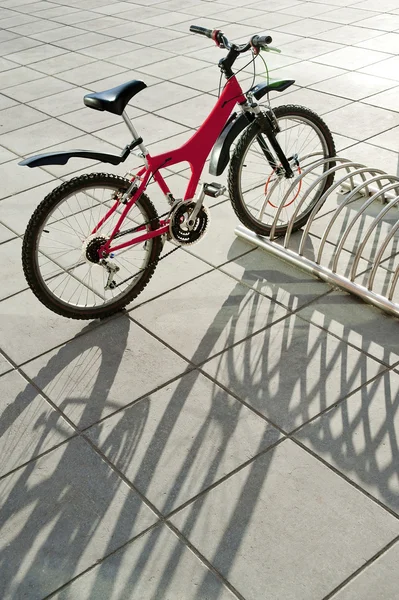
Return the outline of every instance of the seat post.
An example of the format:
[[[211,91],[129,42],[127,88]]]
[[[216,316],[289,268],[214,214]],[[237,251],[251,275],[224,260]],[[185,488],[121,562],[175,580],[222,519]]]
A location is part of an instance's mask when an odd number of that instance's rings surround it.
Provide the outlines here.
[[[122,113],[123,120],[124,120],[126,125],[131,133],[133,137],[133,141],[137,141],[140,137],[128,116],[125,110]],[[148,153],[148,152],[143,142],[138,145],[145,158]]]

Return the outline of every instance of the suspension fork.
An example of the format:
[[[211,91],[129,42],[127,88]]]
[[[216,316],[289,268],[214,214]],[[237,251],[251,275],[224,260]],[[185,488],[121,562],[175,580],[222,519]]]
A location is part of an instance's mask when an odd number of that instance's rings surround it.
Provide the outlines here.
[[[274,157],[271,153],[265,140],[261,133],[265,134],[281,165],[284,170],[286,178],[293,178],[294,174],[289,163],[289,161],[282,150],[280,145],[277,140],[275,133],[275,128],[272,120],[268,113],[261,112],[256,115],[255,120],[259,124],[261,131],[257,136],[257,140],[262,151],[273,171],[278,171],[279,168]]]

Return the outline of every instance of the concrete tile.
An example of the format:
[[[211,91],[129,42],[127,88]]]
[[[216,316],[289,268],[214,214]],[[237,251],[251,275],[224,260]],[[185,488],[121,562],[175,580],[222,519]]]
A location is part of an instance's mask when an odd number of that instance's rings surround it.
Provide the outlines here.
[[[109,89],[131,80],[135,79],[144,80],[147,86],[152,86],[162,82],[161,80],[146,74],[144,78],[142,73],[137,71],[129,71],[131,70],[121,72],[115,75],[97,80],[86,85],[87,88],[91,91],[97,91]]]
[[[380,62],[376,64],[365,67],[360,71],[363,73],[384,77],[395,81],[399,81],[399,56],[395,56]]]
[[[372,600],[377,597],[381,600],[389,600],[394,597],[397,592],[397,577],[396,566],[399,555],[399,545],[396,543],[393,547],[389,549],[339,591],[335,596],[336,600],[356,600],[359,598],[366,600]]]
[[[148,24],[129,22],[131,21],[125,21],[125,23],[121,25],[110,27],[111,28],[102,29],[100,33],[108,37],[108,41],[110,37],[117,39],[125,38],[129,38],[128,42],[129,41],[133,41],[135,38],[135,33],[141,33],[147,29],[147,31],[152,30],[154,27]]]
[[[77,597],[81,600],[88,600],[94,595],[99,600],[116,600],[128,590],[142,600],[151,600],[158,597],[167,600],[182,598],[186,600],[194,600],[198,597],[199,587],[202,598],[218,598],[218,600],[234,600],[235,596],[223,585],[222,581],[201,562],[187,546],[164,525],[162,525],[143,536],[128,546],[109,557],[106,561],[75,581],[60,592],[54,595],[55,599],[71,600]]]
[[[65,81],[67,81],[76,85],[83,86],[97,80],[101,77],[106,77],[121,73],[125,70],[124,68],[104,61],[95,61],[88,64],[58,73],[58,77]],[[121,75],[122,79],[123,75]]]
[[[378,29],[382,31],[386,31],[390,32],[395,31],[399,29],[399,15],[385,14],[380,14],[357,22],[358,25],[362,27],[369,27],[374,29]]]
[[[130,101],[130,103],[144,110],[152,112],[175,104],[179,104],[184,101],[195,96],[199,96],[200,92],[183,85],[179,85],[173,82],[164,81],[155,86],[151,86],[143,90]]]
[[[360,24],[360,22],[366,19],[370,21],[379,14],[373,11],[368,11],[364,9],[361,9],[355,6],[348,6],[346,7],[341,7],[337,9],[326,12],[318,17],[320,19],[335,22],[335,23],[350,24],[355,23]]]
[[[324,597],[342,581],[396,536],[398,529],[398,521],[311,456],[288,440],[259,458],[173,517],[172,522],[206,558],[249,600],[261,597],[266,588],[270,599],[294,597],[298,600]],[[312,570],[307,569],[311,560]]]
[[[397,50],[399,41],[399,33],[386,33],[375,38],[369,39],[362,41],[357,44],[359,47],[368,48],[366,49],[376,50],[393,54],[397,54]]]
[[[144,139],[144,143],[147,145],[159,140],[168,138],[188,130],[187,128],[171,121],[149,113],[134,120],[134,125],[140,136]],[[124,123],[96,132],[96,136],[109,142],[124,147],[131,137]]]
[[[325,92],[353,100],[359,100],[388,89],[395,85],[391,80],[362,73],[356,72],[349,72],[327,80],[314,84],[314,88]]]
[[[348,39],[353,44],[379,36],[381,32],[375,29],[369,29],[364,27],[360,27],[356,25],[343,25],[335,29],[319,33],[312,35],[317,39],[330,41],[334,40],[337,43],[348,44]]]
[[[312,89],[299,88],[290,92],[289,89],[285,95],[284,93],[284,103],[290,104],[291,103],[301,105],[311,109],[320,116],[335,110],[350,103],[350,100],[337,97],[330,94],[320,93]],[[281,104],[280,95],[274,97],[274,104],[277,105]],[[329,117],[327,116],[323,119],[328,123]]]
[[[43,77],[43,75],[34,70],[27,67],[17,67],[11,71],[7,71],[0,73],[0,84],[2,91],[6,88],[31,81],[39,79]]]
[[[399,152],[399,127],[395,127],[381,134],[375,136],[369,139],[369,143],[377,146],[385,148],[394,152]]]
[[[53,118],[42,122],[28,126],[23,129],[8,133],[2,136],[2,144],[11,150],[21,155],[27,156],[33,152],[46,148],[81,135],[80,131]],[[36,171],[34,168],[31,172]]]
[[[117,40],[112,40],[87,48],[80,49],[80,53],[97,59],[105,59],[121,55],[133,51],[142,47],[137,43],[133,43],[129,41],[115,39]]]
[[[399,397],[399,373],[391,371],[380,376],[373,382],[361,388],[339,405],[305,426],[297,432],[295,437],[330,464],[395,512],[399,514],[399,499],[397,457],[398,448],[397,439],[399,428],[399,416],[396,408]]]
[[[3,56],[29,48],[40,45],[41,41],[34,40],[28,38],[18,37],[6,41],[0,42],[0,56]]]
[[[284,44],[284,55],[291,56],[299,59],[308,60],[334,51],[343,47],[341,44],[334,43],[330,41],[324,41],[307,38],[302,38],[292,42]],[[311,7],[316,5],[310,4]]]
[[[311,306],[301,309],[298,315],[318,325],[339,338],[388,365],[393,364],[399,360],[399,354],[397,346],[398,322],[392,317],[383,313],[376,308],[370,306],[353,296],[341,290],[335,290],[330,294],[315,301]]]
[[[315,62],[346,69],[355,70],[380,62],[391,57],[389,54],[352,46],[350,47],[344,47],[313,59]]]
[[[7,361],[5,357],[3,357],[0,353],[0,375],[2,375],[12,370],[14,368],[13,367],[9,361]]]
[[[140,533],[156,521],[155,515],[144,505],[140,499],[83,440],[74,439],[0,482],[3,501],[3,515],[7,520],[2,533],[8,567],[1,579],[1,594],[3,598],[18,595],[27,595],[38,598],[47,595]]]
[[[77,68],[95,62],[94,58],[82,55],[75,52],[67,52],[63,51],[63,54],[59,56],[48,58],[39,62],[38,64],[35,63],[32,67],[41,72],[51,75],[58,74],[68,70]],[[63,75],[61,74],[61,79],[63,79]]]
[[[60,55],[67,51],[66,50],[50,45],[42,44],[31,48],[17,52],[12,53],[6,56],[11,61],[13,61],[22,65],[27,65],[45,60],[49,58],[55,57]]]
[[[213,271],[159,298],[140,306],[130,313],[132,318],[143,325],[194,363],[198,364],[259,330],[284,317],[288,313],[283,308],[272,304],[269,299],[256,293],[222,273]]]
[[[32,15],[15,14],[13,17],[3,18],[2,21],[2,28],[6,29],[14,27],[28,23],[31,24],[32,29],[34,26],[34,22],[38,19]]]
[[[107,126],[111,126],[120,123],[121,118],[117,115],[111,113],[89,110],[86,106],[76,111],[70,112],[68,114],[58,117],[63,121],[73,126],[88,132],[94,132]],[[131,118],[135,118],[143,114],[143,111],[136,108],[130,107],[130,114]]]
[[[17,103],[16,101],[2,94],[0,94],[0,110],[11,107],[11,106],[15,106]]]
[[[75,11],[75,12],[63,15],[57,16],[56,19],[57,22],[62,23],[66,25],[75,25],[73,24],[79,25],[79,24],[93,19],[93,12],[83,10],[79,11]]]
[[[75,27],[67,26],[61,26],[55,23],[54,25],[54,29],[36,33],[32,33],[31,36],[33,38],[41,41],[48,44],[49,43],[56,42],[77,36],[81,33],[81,29]]]
[[[2,319],[0,324],[0,328],[3,350],[18,364],[33,358],[39,354],[47,351],[71,339],[85,328],[83,323],[78,321],[70,321],[50,311],[40,303],[30,290],[28,290],[1,302]],[[42,335],[45,330],[46,336]],[[24,343],[20,344],[23,338]]]
[[[58,414],[52,408],[33,386],[28,383],[18,372],[13,371],[0,378],[1,406],[1,426],[0,447],[3,457],[0,469],[0,476],[2,476],[46,451],[59,444],[74,434],[73,428]]]
[[[141,44],[139,45],[147,46],[150,36],[150,32],[156,33],[157,39],[159,42],[159,48],[165,42],[170,41],[174,41],[175,48],[178,44],[178,40],[185,36],[186,34],[182,32],[177,32],[173,30],[152,27],[148,25],[143,25],[144,31],[134,33],[134,43]]]
[[[81,24],[81,28],[88,31],[100,31],[104,29],[116,27],[125,24],[124,20],[114,16],[103,16],[97,15],[95,19],[93,14],[91,20],[86,20]]]
[[[38,33],[56,29],[61,27],[61,23],[56,23],[42,19],[37,19],[34,24],[28,23],[12,28],[12,31],[19,35],[29,37]]]
[[[280,30],[287,33],[295,34],[306,37],[312,37],[316,34],[328,31],[335,28],[337,24],[317,19],[302,19],[296,21],[292,23],[286,24],[277,28],[275,32],[275,39],[277,39],[278,33]]]
[[[322,65],[311,61],[305,61],[281,68],[278,68],[276,73],[279,78],[295,79],[300,86],[303,87],[309,86],[321,81],[335,77],[344,73],[343,69],[339,69],[335,67]],[[274,73],[272,69],[271,73],[271,77],[274,77]]]
[[[142,18],[140,15],[140,21],[147,24],[160,27],[164,26],[169,27],[187,21],[188,15],[183,13],[173,12],[166,11],[159,15],[148,18]]]
[[[351,137],[360,141],[389,129],[399,124],[399,117],[398,113],[367,105],[360,103],[354,103],[338,109],[330,113],[328,119],[330,129],[335,132]]]
[[[331,289],[329,285],[282,260],[262,250],[255,250],[224,265],[219,268],[256,291],[269,297],[283,305],[290,310],[295,310],[300,306],[313,300]]]
[[[383,367],[357,350],[312,324],[304,321],[294,315],[287,318],[246,340],[205,364],[202,368],[230,391],[286,431],[291,431],[350,393],[379,373]],[[303,309],[305,315],[309,314]]]
[[[0,300],[27,288],[27,284],[21,268],[21,257],[22,241],[18,238],[1,245],[2,269],[2,284],[0,292]]]
[[[188,364],[132,322],[125,314],[98,327],[80,328],[86,334],[75,338],[60,348],[24,365],[23,370],[71,420],[79,429],[83,429],[163,385],[170,380],[186,371]],[[51,344],[47,344],[47,349],[51,348]]]
[[[42,169],[38,168],[30,171],[28,178],[26,172],[24,178],[22,168],[14,161],[10,161],[1,165],[0,166],[0,177],[2,184],[0,194],[0,198],[6,198],[10,196],[39,185],[53,179],[49,174],[45,173]],[[3,203],[1,205],[1,220],[7,225],[6,221],[4,220]]]
[[[160,263],[157,268],[156,274],[151,281],[151,285],[147,286],[136,300],[134,304],[138,305],[148,301],[174,288],[186,283],[194,278],[203,274],[211,269],[209,265],[185,252],[178,250],[169,257],[165,258],[165,261]],[[165,254],[173,249],[173,245],[167,241],[162,254]]]
[[[195,72],[209,65],[203,61],[197,60],[198,59],[183,56],[179,56],[164,60],[159,63],[140,68],[142,72],[164,79],[169,80],[185,74]]]
[[[0,72],[6,71],[16,68],[17,65],[13,62],[4,58],[0,57]]]
[[[369,104],[390,110],[399,112],[399,108],[397,100],[399,89],[399,85],[383,92],[374,95],[367,98],[363,100],[364,103]]]
[[[68,50],[78,51],[83,48],[85,48],[105,42],[109,41],[109,37],[105,35],[93,32],[87,33],[81,33],[67,39],[63,38],[58,40],[53,40],[54,45]]]
[[[258,453],[264,450],[279,439],[280,433],[198,372],[192,372],[124,411],[90,429],[87,433],[91,440],[146,497],[165,515],[169,512],[196,495]],[[139,439],[133,447],[126,437],[126,431],[134,432],[139,422],[143,423]]]
[[[72,84],[60,80],[54,77],[43,77],[37,81],[32,81],[9,87],[3,90],[4,94],[6,94],[20,102],[28,102],[44,97],[50,96],[54,94],[62,92],[71,88]]]
[[[189,87],[198,90],[198,91],[209,92],[218,88],[220,77],[220,72],[216,65],[208,66],[199,70],[182,76],[174,77],[173,82],[180,85]]]
[[[198,128],[207,117],[213,108],[216,102],[215,97],[207,94],[202,94],[193,98],[178,102],[178,103],[168,108],[157,111],[158,115],[167,119],[170,119],[191,128]]]
[[[397,152],[374,146],[374,137],[368,139],[369,143],[360,143],[345,149],[345,157],[358,162],[378,168],[390,174],[395,174],[397,170],[398,159]],[[387,131],[388,134],[391,131],[395,131],[395,127]],[[379,130],[383,129],[381,126]]]
[[[42,121],[46,119],[47,115],[34,109],[24,105],[16,106],[0,111],[0,135],[28,125]]]
[[[166,52],[157,48],[142,48],[131,51],[127,54],[123,54],[119,56],[115,56],[108,59],[111,63],[125,67],[129,67],[135,69],[149,65],[156,64],[171,57],[170,52]]]
[[[29,105],[47,114],[47,115],[56,117],[77,110],[83,106],[83,98],[85,94],[89,93],[89,90],[81,87],[74,87],[63,92],[61,92],[29,102]]]
[[[2,244],[14,238],[15,238],[15,234],[10,230],[6,227],[4,225],[0,224],[0,243]]]
[[[186,248],[187,252],[203,260],[216,267],[224,263],[235,259],[250,250],[250,246],[235,236],[234,231],[235,227],[240,224],[229,201],[210,208],[210,220],[207,233],[200,241],[193,245]],[[203,178],[209,182],[213,179],[209,174]]]

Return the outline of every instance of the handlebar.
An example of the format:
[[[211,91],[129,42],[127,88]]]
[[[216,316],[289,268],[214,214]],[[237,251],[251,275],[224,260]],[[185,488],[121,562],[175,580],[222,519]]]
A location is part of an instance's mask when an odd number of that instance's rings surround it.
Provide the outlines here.
[[[230,42],[226,37],[222,31],[215,29],[213,30],[194,25],[191,25],[189,29],[191,32],[205,36],[213,40],[217,46],[230,50],[232,49],[240,53],[248,51],[251,47],[255,50],[255,54],[259,52],[261,48],[267,48],[267,45],[272,42],[272,37],[268,35],[258,36],[260,35],[254,35],[247,44],[236,45]]]

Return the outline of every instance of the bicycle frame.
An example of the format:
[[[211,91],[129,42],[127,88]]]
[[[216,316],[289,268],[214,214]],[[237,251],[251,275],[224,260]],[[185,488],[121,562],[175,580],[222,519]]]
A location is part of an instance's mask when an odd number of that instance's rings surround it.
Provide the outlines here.
[[[235,76],[231,76],[227,82],[220,96],[211,112],[199,128],[185,144],[178,148],[153,157],[147,152],[145,156],[146,166],[142,168],[132,177],[131,183],[138,179],[142,182],[127,203],[110,237],[101,249],[101,253],[108,255],[114,252],[130,246],[167,233],[169,229],[169,221],[160,220],[160,226],[155,230],[144,233],[124,243],[112,246],[112,242],[116,234],[120,232],[121,225],[131,208],[146,189],[149,180],[152,176],[165,196],[171,193],[168,186],[160,173],[161,169],[183,162],[189,162],[191,174],[184,197],[184,201],[190,200],[194,197],[203,168],[207,158],[236,104],[242,104],[246,102],[246,98]],[[117,201],[91,232],[95,234],[100,228],[115,211],[120,203]],[[145,225],[135,230],[139,232],[145,230]]]

